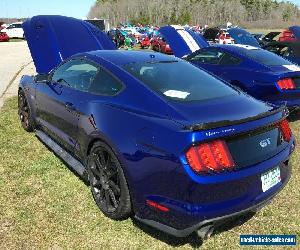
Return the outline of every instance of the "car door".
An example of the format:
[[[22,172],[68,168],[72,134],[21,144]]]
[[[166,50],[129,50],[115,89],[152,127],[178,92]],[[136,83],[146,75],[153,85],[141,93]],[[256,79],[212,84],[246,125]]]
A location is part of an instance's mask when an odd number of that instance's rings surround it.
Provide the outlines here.
[[[86,101],[85,94],[89,88],[90,85],[93,78],[97,72],[97,67],[82,59],[72,59],[59,66],[57,69],[52,72],[50,81],[46,84],[39,84],[36,91],[37,113],[37,120],[42,126],[45,132],[46,132],[60,144],[64,146],[68,151],[72,152],[76,144],[78,128],[78,121],[81,115],[79,108],[82,102]]]

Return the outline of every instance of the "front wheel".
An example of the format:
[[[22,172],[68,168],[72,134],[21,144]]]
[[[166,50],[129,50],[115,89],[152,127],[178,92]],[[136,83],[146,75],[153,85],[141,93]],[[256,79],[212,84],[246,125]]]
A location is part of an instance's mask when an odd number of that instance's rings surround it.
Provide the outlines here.
[[[114,153],[109,146],[104,143],[99,141],[94,144],[89,155],[87,168],[89,176],[89,180],[93,197],[96,203],[102,212],[109,218],[117,220],[124,219],[128,218],[131,212],[131,202],[130,195],[126,179],[120,163]]]
[[[22,127],[28,132],[30,132],[34,131],[34,122],[32,118],[30,108],[28,104],[28,102],[23,91],[21,89],[18,94],[18,110],[19,118],[21,122]]]

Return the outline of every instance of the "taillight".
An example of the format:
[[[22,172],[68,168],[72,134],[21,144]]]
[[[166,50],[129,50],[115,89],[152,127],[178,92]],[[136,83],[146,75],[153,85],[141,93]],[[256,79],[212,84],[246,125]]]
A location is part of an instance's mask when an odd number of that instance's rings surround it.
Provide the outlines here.
[[[150,200],[146,200],[146,203],[147,205],[159,210],[165,212],[169,212],[170,209],[156,202]]]
[[[197,173],[206,173],[212,171],[217,171],[234,168],[235,164],[225,141],[221,140],[217,140],[193,146],[186,152],[186,157],[189,164],[192,169]]]
[[[284,78],[286,79],[282,79],[277,82],[278,87],[283,90],[289,90],[296,89],[294,81],[290,78]]]
[[[282,133],[283,139],[288,142],[289,142],[292,136],[292,132],[289,125],[288,121],[285,119],[279,123],[279,127]]]

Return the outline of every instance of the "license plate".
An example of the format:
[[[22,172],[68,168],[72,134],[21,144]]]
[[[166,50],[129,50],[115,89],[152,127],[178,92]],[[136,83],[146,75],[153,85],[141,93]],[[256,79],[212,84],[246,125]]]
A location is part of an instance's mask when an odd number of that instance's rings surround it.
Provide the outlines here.
[[[280,172],[280,168],[278,167],[275,168],[261,175],[262,189],[263,192],[265,192],[277,184],[281,181]]]

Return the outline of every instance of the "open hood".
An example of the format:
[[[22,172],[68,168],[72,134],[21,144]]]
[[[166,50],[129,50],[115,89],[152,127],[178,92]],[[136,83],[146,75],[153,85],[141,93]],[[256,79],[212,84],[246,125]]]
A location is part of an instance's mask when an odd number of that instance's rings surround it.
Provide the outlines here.
[[[289,28],[289,29],[300,43],[300,26],[292,26],[290,27]]]
[[[275,37],[279,35],[281,32],[270,32],[264,36],[263,39],[264,41],[268,41],[268,42],[272,41]]]
[[[42,15],[40,16],[35,16],[23,23],[24,32],[34,63],[38,73],[48,73],[65,59],[77,53],[103,49],[108,50],[116,49],[114,44],[105,33],[101,32],[97,27],[85,21],[69,17],[52,15]]]
[[[248,45],[256,47],[260,47],[259,43],[258,42],[250,33],[243,29],[237,28],[231,28],[227,30],[227,31],[232,38],[234,39],[236,45],[237,44],[241,44]]]
[[[204,47],[209,46],[208,42],[199,34],[194,33],[194,32],[189,30],[185,30],[182,26],[174,25],[170,26],[165,26],[159,29],[159,31],[163,36],[166,40],[167,42],[170,46],[175,56],[180,57],[180,58],[188,55]]]
[[[203,37],[207,40],[209,40],[214,41],[219,33],[220,31],[220,29],[216,27],[217,28],[209,28],[204,31]]]

